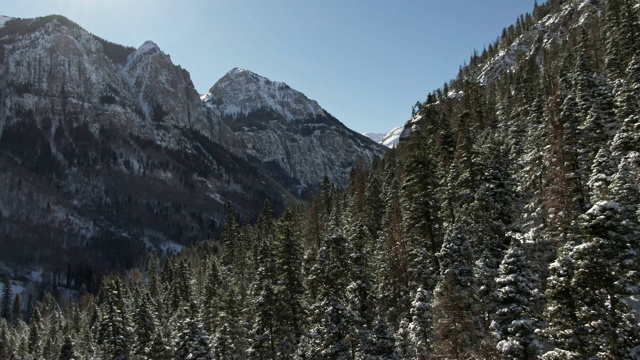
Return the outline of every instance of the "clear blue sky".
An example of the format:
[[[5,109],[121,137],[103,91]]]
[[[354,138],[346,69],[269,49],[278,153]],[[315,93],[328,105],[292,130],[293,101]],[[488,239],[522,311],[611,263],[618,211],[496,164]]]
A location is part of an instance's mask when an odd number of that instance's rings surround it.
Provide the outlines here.
[[[460,65],[468,60],[474,49],[480,51],[499,36],[503,28],[514,23],[519,15],[533,10],[534,0],[262,0],[0,0],[0,15],[26,18],[55,14],[64,15],[96,35],[116,43],[136,47],[151,39],[179,65],[188,70],[197,90],[203,94],[229,70],[235,67],[246,68],[273,80],[285,82],[314,100],[348,126],[359,132],[385,132],[404,123],[410,116],[412,104],[425,99],[427,94],[456,76]]]

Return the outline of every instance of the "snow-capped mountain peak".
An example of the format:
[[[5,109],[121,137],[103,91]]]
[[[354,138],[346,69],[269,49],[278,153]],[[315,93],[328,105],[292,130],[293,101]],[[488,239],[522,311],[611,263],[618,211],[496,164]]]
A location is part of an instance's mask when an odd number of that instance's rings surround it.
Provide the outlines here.
[[[137,51],[141,53],[145,53],[153,51],[160,51],[160,49],[158,45],[154,42],[150,40],[147,40],[139,47]]]
[[[402,137],[408,136],[408,132],[405,126],[402,126],[391,129],[388,133],[384,134],[380,133],[366,133],[362,134],[376,142],[389,148],[393,148],[396,147]]]
[[[234,68],[225,74],[206,94],[201,97],[207,106],[223,117],[242,117],[256,111],[267,110],[278,115],[288,122],[311,119],[328,116],[316,101],[309,99],[302,93],[293,89],[283,82],[272,81],[249,70],[238,68]]]

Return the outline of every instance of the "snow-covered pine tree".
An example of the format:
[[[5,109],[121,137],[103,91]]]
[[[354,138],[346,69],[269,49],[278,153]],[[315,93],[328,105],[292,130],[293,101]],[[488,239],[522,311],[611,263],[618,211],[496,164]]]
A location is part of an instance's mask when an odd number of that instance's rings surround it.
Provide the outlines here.
[[[226,267],[230,267],[236,260],[236,252],[241,251],[238,249],[240,246],[240,231],[238,223],[237,223],[235,210],[232,204],[229,201],[225,206],[225,211],[224,230],[221,236],[222,247],[221,264]]]
[[[137,301],[132,318],[133,322],[133,332],[135,341],[132,347],[132,353],[141,356],[149,357],[155,335],[157,331],[157,324],[151,308],[153,307],[154,300],[148,292],[145,292],[142,296],[142,298]]]
[[[70,336],[66,335],[68,336],[65,336],[64,342],[61,348],[59,357],[57,358],[60,360],[74,360],[78,357],[77,356],[74,349],[74,343]]]
[[[538,292],[539,281],[531,266],[531,260],[527,256],[526,245],[517,239],[513,239],[510,247],[500,265],[496,282],[496,311],[492,318],[491,329],[495,332],[497,349],[502,357],[509,359],[535,359],[540,351],[540,344],[534,332],[542,326],[538,321],[539,315],[534,312],[543,295]]]
[[[433,354],[433,347],[434,339],[433,328],[434,324],[432,307],[433,305],[433,291],[428,291],[422,288],[417,289],[410,313],[411,321],[408,327],[410,343],[411,348],[409,353],[403,355],[408,356],[414,356],[418,359],[426,359]]]
[[[352,354],[363,354],[368,345],[375,314],[375,307],[371,269],[369,265],[370,257],[367,251],[370,240],[368,231],[360,220],[354,220],[352,225],[349,230],[349,241],[351,246],[352,252],[350,256],[352,265],[349,273],[350,283],[347,289],[347,305],[350,314],[348,339]]]
[[[439,232],[439,219],[440,205],[437,196],[439,183],[437,169],[436,149],[434,140],[436,124],[434,109],[432,105],[426,105],[420,109],[421,123],[426,124],[424,129],[415,125],[405,146],[407,157],[404,163],[404,172],[406,176],[401,189],[401,195],[403,210],[403,229],[408,251],[409,288],[413,291],[420,287],[432,291],[435,286],[435,273],[438,266],[435,255],[442,246],[442,237]]]
[[[583,338],[583,332],[578,323],[576,297],[571,284],[575,270],[571,257],[571,253],[575,247],[575,243],[569,242],[560,248],[556,260],[549,267],[549,275],[545,295],[547,302],[544,317],[546,325],[542,333],[545,340],[556,348],[544,354],[543,358],[553,359],[561,355],[567,358],[578,358],[577,350]]]
[[[96,342],[100,345],[102,356],[114,359],[125,359],[129,357],[132,343],[131,331],[128,316],[126,313],[124,296],[121,282],[118,277],[104,279],[101,291],[104,302],[100,305],[103,307]]]
[[[177,330],[177,337],[174,344],[174,355],[176,359],[210,360],[212,357],[209,341],[209,336],[207,332],[203,330],[201,320],[198,315],[198,308],[196,303],[194,301],[185,305],[180,312],[182,320],[181,320]]]
[[[291,210],[286,210],[280,220],[274,246],[275,264],[274,262],[275,292],[277,315],[275,319],[276,323],[277,355],[284,358],[292,357],[296,350],[303,332],[306,314],[303,303],[303,297],[305,289],[302,278],[302,259],[303,253],[297,224]]]
[[[368,359],[389,360],[399,359],[399,354],[396,353],[395,346],[395,339],[392,330],[386,320],[379,318],[375,323],[371,332],[370,344],[366,350],[364,358]]]
[[[211,334],[215,334],[218,326],[218,316],[220,309],[220,297],[222,293],[222,280],[219,273],[217,259],[214,257],[209,257],[207,264],[207,270],[206,281],[204,289],[204,295],[201,306],[203,314],[204,329]]]
[[[9,332],[6,320],[4,318],[0,318],[0,358],[4,358],[5,359],[9,358],[9,336],[8,332]]]
[[[320,287],[318,296],[309,313],[310,318],[309,329],[302,339],[298,352],[299,357],[305,359],[351,359],[352,357],[347,339],[348,331],[349,312],[346,306],[345,294],[348,284],[349,265],[348,250],[348,242],[344,235],[340,233],[326,239],[323,243],[319,253],[316,269],[313,273],[319,276],[318,283]]]
[[[477,327],[476,290],[473,275],[473,265],[467,236],[462,226],[454,225],[447,233],[441,251],[437,254],[441,265],[438,284],[434,292],[433,312],[434,316],[434,329],[436,340],[434,346],[437,353],[445,357],[458,359],[472,357],[477,349],[481,336]]]
[[[0,303],[0,317],[4,319],[9,323],[11,323],[11,308],[13,296],[12,292],[10,275],[5,274],[2,279],[3,290],[2,291],[2,297]]]
[[[610,78],[614,81],[624,78],[624,72],[627,67],[629,61],[638,47],[636,39],[639,33],[637,15],[633,0],[608,0],[605,2],[604,21],[606,40],[606,48],[605,65]]]
[[[276,358],[277,354],[277,328],[276,318],[278,315],[278,306],[276,296],[274,289],[275,280],[274,257],[271,247],[272,235],[262,233],[256,260],[258,265],[254,286],[253,305],[254,317],[251,331],[250,332],[250,347],[247,351],[248,357],[257,359],[266,358]]]
[[[629,262],[637,261],[636,250],[631,247],[634,240],[633,232],[621,218],[621,205],[613,201],[602,201],[597,203],[579,219],[583,233],[582,242],[574,248],[571,254],[575,269],[571,285],[576,299],[576,317],[579,325],[586,332],[585,339],[575,351],[586,358],[594,357],[605,358],[623,358],[629,356],[629,350],[640,344],[638,337],[640,330],[637,317],[625,302],[626,297],[637,293],[637,279],[627,277],[635,272],[628,267]]]

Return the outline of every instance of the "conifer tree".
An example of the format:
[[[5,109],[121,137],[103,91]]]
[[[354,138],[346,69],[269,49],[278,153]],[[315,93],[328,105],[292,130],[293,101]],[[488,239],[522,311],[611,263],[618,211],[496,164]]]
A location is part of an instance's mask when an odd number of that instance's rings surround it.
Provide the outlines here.
[[[183,258],[177,261],[177,264],[173,272],[173,278],[169,287],[170,291],[169,296],[169,308],[174,313],[186,305],[190,304],[193,299],[193,293],[191,281],[190,267],[187,263],[187,259]]]
[[[629,61],[638,47],[635,40],[639,32],[637,16],[633,1],[627,0],[607,0],[605,3],[605,13],[606,53],[605,62],[606,68],[610,76],[614,80],[618,80],[624,78],[624,73]]]
[[[29,322],[28,348],[28,352],[36,358],[40,356],[40,344],[43,331],[43,326],[41,323],[42,320],[40,312],[40,306],[35,306]]]
[[[274,248],[275,257],[274,272],[276,284],[275,291],[278,315],[276,319],[277,326],[278,356],[285,357],[291,357],[295,352],[304,328],[305,310],[303,306],[303,297],[305,290],[302,278],[302,250],[299,233],[292,212],[287,209],[281,218]]]
[[[201,322],[198,316],[197,304],[193,301],[185,306],[180,310],[182,319],[178,327],[178,335],[175,341],[175,349],[174,353],[176,359],[189,359],[208,360],[212,359],[209,342],[209,335],[202,328]]]
[[[5,274],[3,277],[2,282],[3,287],[2,294],[2,298],[0,304],[0,317],[5,319],[9,324],[11,321],[11,308],[13,296],[12,295],[11,281],[9,275]]]
[[[395,350],[395,339],[389,324],[383,319],[378,319],[375,324],[371,332],[370,345],[365,354],[365,358],[373,359],[388,360],[397,359],[399,357]]]
[[[310,327],[300,346],[298,356],[305,359],[348,359],[352,358],[347,340],[349,315],[346,305],[345,293],[348,285],[348,243],[343,234],[338,234],[325,240],[320,251],[315,273],[320,277],[318,282],[320,289],[318,297],[310,310]]]
[[[575,247],[571,255],[574,263],[575,271],[571,285],[576,298],[576,314],[577,322],[585,332],[585,339],[575,351],[585,357],[597,357],[620,358],[628,356],[629,350],[640,344],[637,336],[640,332],[637,317],[625,302],[623,298],[637,293],[637,278],[632,278],[635,271],[628,268],[627,264],[637,261],[636,250],[631,247],[635,242],[633,232],[620,217],[622,207],[614,201],[604,201],[596,204],[584,215],[579,219],[584,235],[581,244]]]
[[[60,360],[73,360],[77,358],[74,349],[74,343],[70,336],[66,336],[63,344],[61,348],[59,357],[57,358]]]
[[[103,356],[113,359],[125,359],[129,357],[131,346],[131,335],[129,323],[125,310],[125,306],[122,287],[119,278],[115,277],[111,279],[104,279],[101,291],[104,301],[102,304],[103,308],[98,331],[97,343],[100,344]]]
[[[12,322],[15,323],[20,320],[23,320],[23,310],[22,301],[20,297],[20,294],[16,294],[13,300],[11,315]]]
[[[229,201],[225,206],[225,211],[224,230],[221,237],[222,247],[222,265],[229,268],[236,260],[236,252],[239,251],[240,244],[239,235],[240,232],[238,223],[237,223],[235,210],[232,204]]]
[[[276,328],[276,318],[278,314],[278,310],[276,296],[274,289],[275,273],[271,239],[268,234],[263,234],[258,251],[257,258],[258,266],[255,283],[253,290],[255,293],[253,303],[254,313],[255,315],[251,332],[251,342],[248,352],[249,358],[276,358],[277,351],[276,346],[277,339]]]
[[[374,252],[375,262],[378,266],[374,269],[377,285],[377,296],[381,312],[386,315],[389,322],[395,327],[401,320],[402,315],[410,308],[408,257],[407,246],[402,224],[403,215],[400,200],[400,191],[397,159],[391,158],[385,168],[384,192],[385,196],[386,210],[382,222],[385,230],[376,243],[376,248]]]
[[[369,179],[365,188],[364,211],[364,219],[363,217],[364,224],[369,232],[372,239],[378,239],[382,230],[382,221],[385,209],[381,196],[382,190],[382,186],[379,175],[373,172],[369,174]]]
[[[144,292],[143,298],[139,299],[134,310],[133,319],[133,332],[135,336],[135,343],[133,347],[133,353],[137,355],[148,357],[151,355],[151,350],[153,346],[153,341],[157,331],[157,325],[152,310],[154,300],[148,292]]]
[[[640,52],[633,56],[629,65],[626,69],[624,81],[618,82],[617,84],[614,109],[619,122],[622,123],[632,116],[637,115],[640,108],[640,101],[638,98],[640,95]]]
[[[9,336],[8,332],[9,332],[6,320],[5,319],[0,317],[0,358],[9,358],[9,350],[10,352],[9,343]]]
[[[216,328],[216,332],[213,336],[213,353],[215,358],[220,359],[224,359],[244,356],[248,347],[247,340],[249,339],[247,327],[248,327],[242,315],[242,305],[240,301],[240,296],[237,289],[230,285],[221,295],[221,302],[218,314],[218,324]]]
[[[435,146],[434,141],[424,134],[422,129],[417,128],[412,131],[405,150],[408,154],[408,158],[404,164],[404,170],[407,175],[401,189],[403,209],[403,226],[408,248],[408,265],[411,276],[408,287],[414,291],[419,287],[423,287],[431,291],[435,285],[434,273],[438,265],[434,255],[441,249],[442,241],[438,225],[439,201],[437,197],[438,182],[436,169]],[[420,113],[424,116],[422,121],[430,123],[429,129],[433,131],[435,126],[431,107],[424,106]]]
[[[513,238],[511,246],[505,255],[498,272],[496,295],[497,305],[497,310],[492,317],[491,329],[495,332],[497,340],[497,349],[503,357],[511,359],[535,359],[539,351],[540,344],[534,332],[541,327],[537,320],[539,314],[534,312],[541,299],[541,295],[538,291],[539,283],[537,278],[530,265],[531,260],[527,258],[526,246],[520,241]]]
[[[221,280],[216,259],[212,257],[209,259],[207,267],[207,274],[206,283],[204,289],[204,296],[202,304],[203,310],[203,315],[204,329],[212,334],[216,333],[218,322],[218,316],[220,309],[220,299],[222,292],[222,280]]]
[[[475,297],[476,290],[473,278],[473,270],[468,238],[463,229],[460,225],[455,225],[446,235],[442,248],[438,255],[441,266],[438,284],[434,292],[434,299],[433,308],[435,325],[434,329],[436,337],[436,351],[443,356],[456,359],[468,358],[474,354],[480,338],[477,327],[477,311],[475,307],[477,301]]]
[[[579,348],[583,333],[578,323],[576,298],[572,288],[571,284],[575,271],[571,257],[571,253],[576,244],[569,242],[560,248],[556,259],[553,263],[549,265],[549,274],[545,296],[547,303],[544,315],[546,326],[543,332],[544,337],[546,341],[554,346],[555,350],[549,352],[544,355],[551,359],[552,354],[563,354],[570,356],[577,357],[578,355],[575,349]]]
[[[410,354],[415,356],[419,359],[427,359],[433,352],[433,344],[434,340],[433,327],[434,326],[432,309],[433,301],[433,292],[427,291],[420,287],[416,292],[415,298],[413,302],[410,314],[411,320],[408,328],[410,336],[411,348]]]
[[[537,231],[547,220],[547,210],[544,204],[544,194],[547,188],[549,165],[547,161],[549,149],[547,142],[550,130],[549,125],[545,118],[545,114],[547,106],[547,96],[545,86],[546,82],[542,76],[538,79],[536,99],[530,104],[528,111],[529,115],[525,121],[529,124],[525,135],[521,162],[522,170],[514,173],[514,178],[518,181],[516,189],[521,199],[523,208],[517,220],[524,232]]]
[[[371,270],[369,266],[369,257],[367,251],[367,243],[370,241],[368,233],[361,221],[354,220],[354,229],[350,229],[350,233],[349,240],[352,247],[350,277],[350,283],[347,289],[347,306],[351,316],[349,320],[349,341],[352,354],[363,353],[364,349],[368,347],[370,332],[373,326],[375,308]]]

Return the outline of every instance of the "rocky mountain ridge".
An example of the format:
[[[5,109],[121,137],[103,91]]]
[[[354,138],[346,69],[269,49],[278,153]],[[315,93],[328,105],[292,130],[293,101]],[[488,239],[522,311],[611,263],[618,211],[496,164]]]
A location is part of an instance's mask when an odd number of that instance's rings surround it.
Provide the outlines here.
[[[318,131],[315,139],[331,139],[308,141],[297,130],[305,127],[297,121],[293,127],[278,123],[278,133],[260,132],[258,141],[254,130],[245,130],[230,118],[224,118],[201,100],[186,70],[178,66],[152,42],[147,42],[137,49],[121,46],[97,37],[60,15],[33,19],[5,19],[0,31],[0,159],[0,246],[4,249],[0,261],[22,266],[34,263],[51,267],[61,266],[61,258],[74,268],[88,263],[94,266],[129,266],[146,251],[163,249],[168,242],[186,244],[220,234],[226,201],[234,203],[239,217],[253,220],[267,199],[278,212],[300,195],[300,183],[311,190],[327,175],[339,185],[346,183],[345,173],[362,157],[366,163],[383,152],[372,143],[358,138],[353,143],[351,132],[317,105],[312,107],[332,131]],[[252,120],[253,108],[249,105],[242,120],[260,126],[261,118]],[[338,150],[352,155],[338,159],[321,159]],[[287,177],[282,176],[281,164],[286,164]],[[274,138],[282,142],[268,148]],[[312,167],[323,171],[308,172]],[[262,109],[271,114],[277,110]],[[293,141],[292,146],[281,141]]]
[[[270,109],[275,117],[279,117],[283,120],[289,122],[319,117],[325,117],[329,114],[315,101],[308,99],[304,94],[291,88],[283,82],[273,81],[245,69],[234,68],[217,81],[207,94],[201,96],[203,101],[222,118],[240,118],[245,117],[249,114],[264,109]]]
[[[201,96],[206,106],[232,130],[239,146],[230,146],[232,151],[283,184],[292,192],[298,196],[303,196],[310,189],[317,188],[325,176],[335,184],[343,186],[347,184],[349,173],[353,164],[360,162],[366,165],[371,164],[374,158],[384,154],[385,149],[363,136],[349,129],[318,105],[316,101],[308,99],[304,94],[291,88],[285,83],[273,81],[247,70],[235,68],[222,77],[210,90],[207,94]]]

